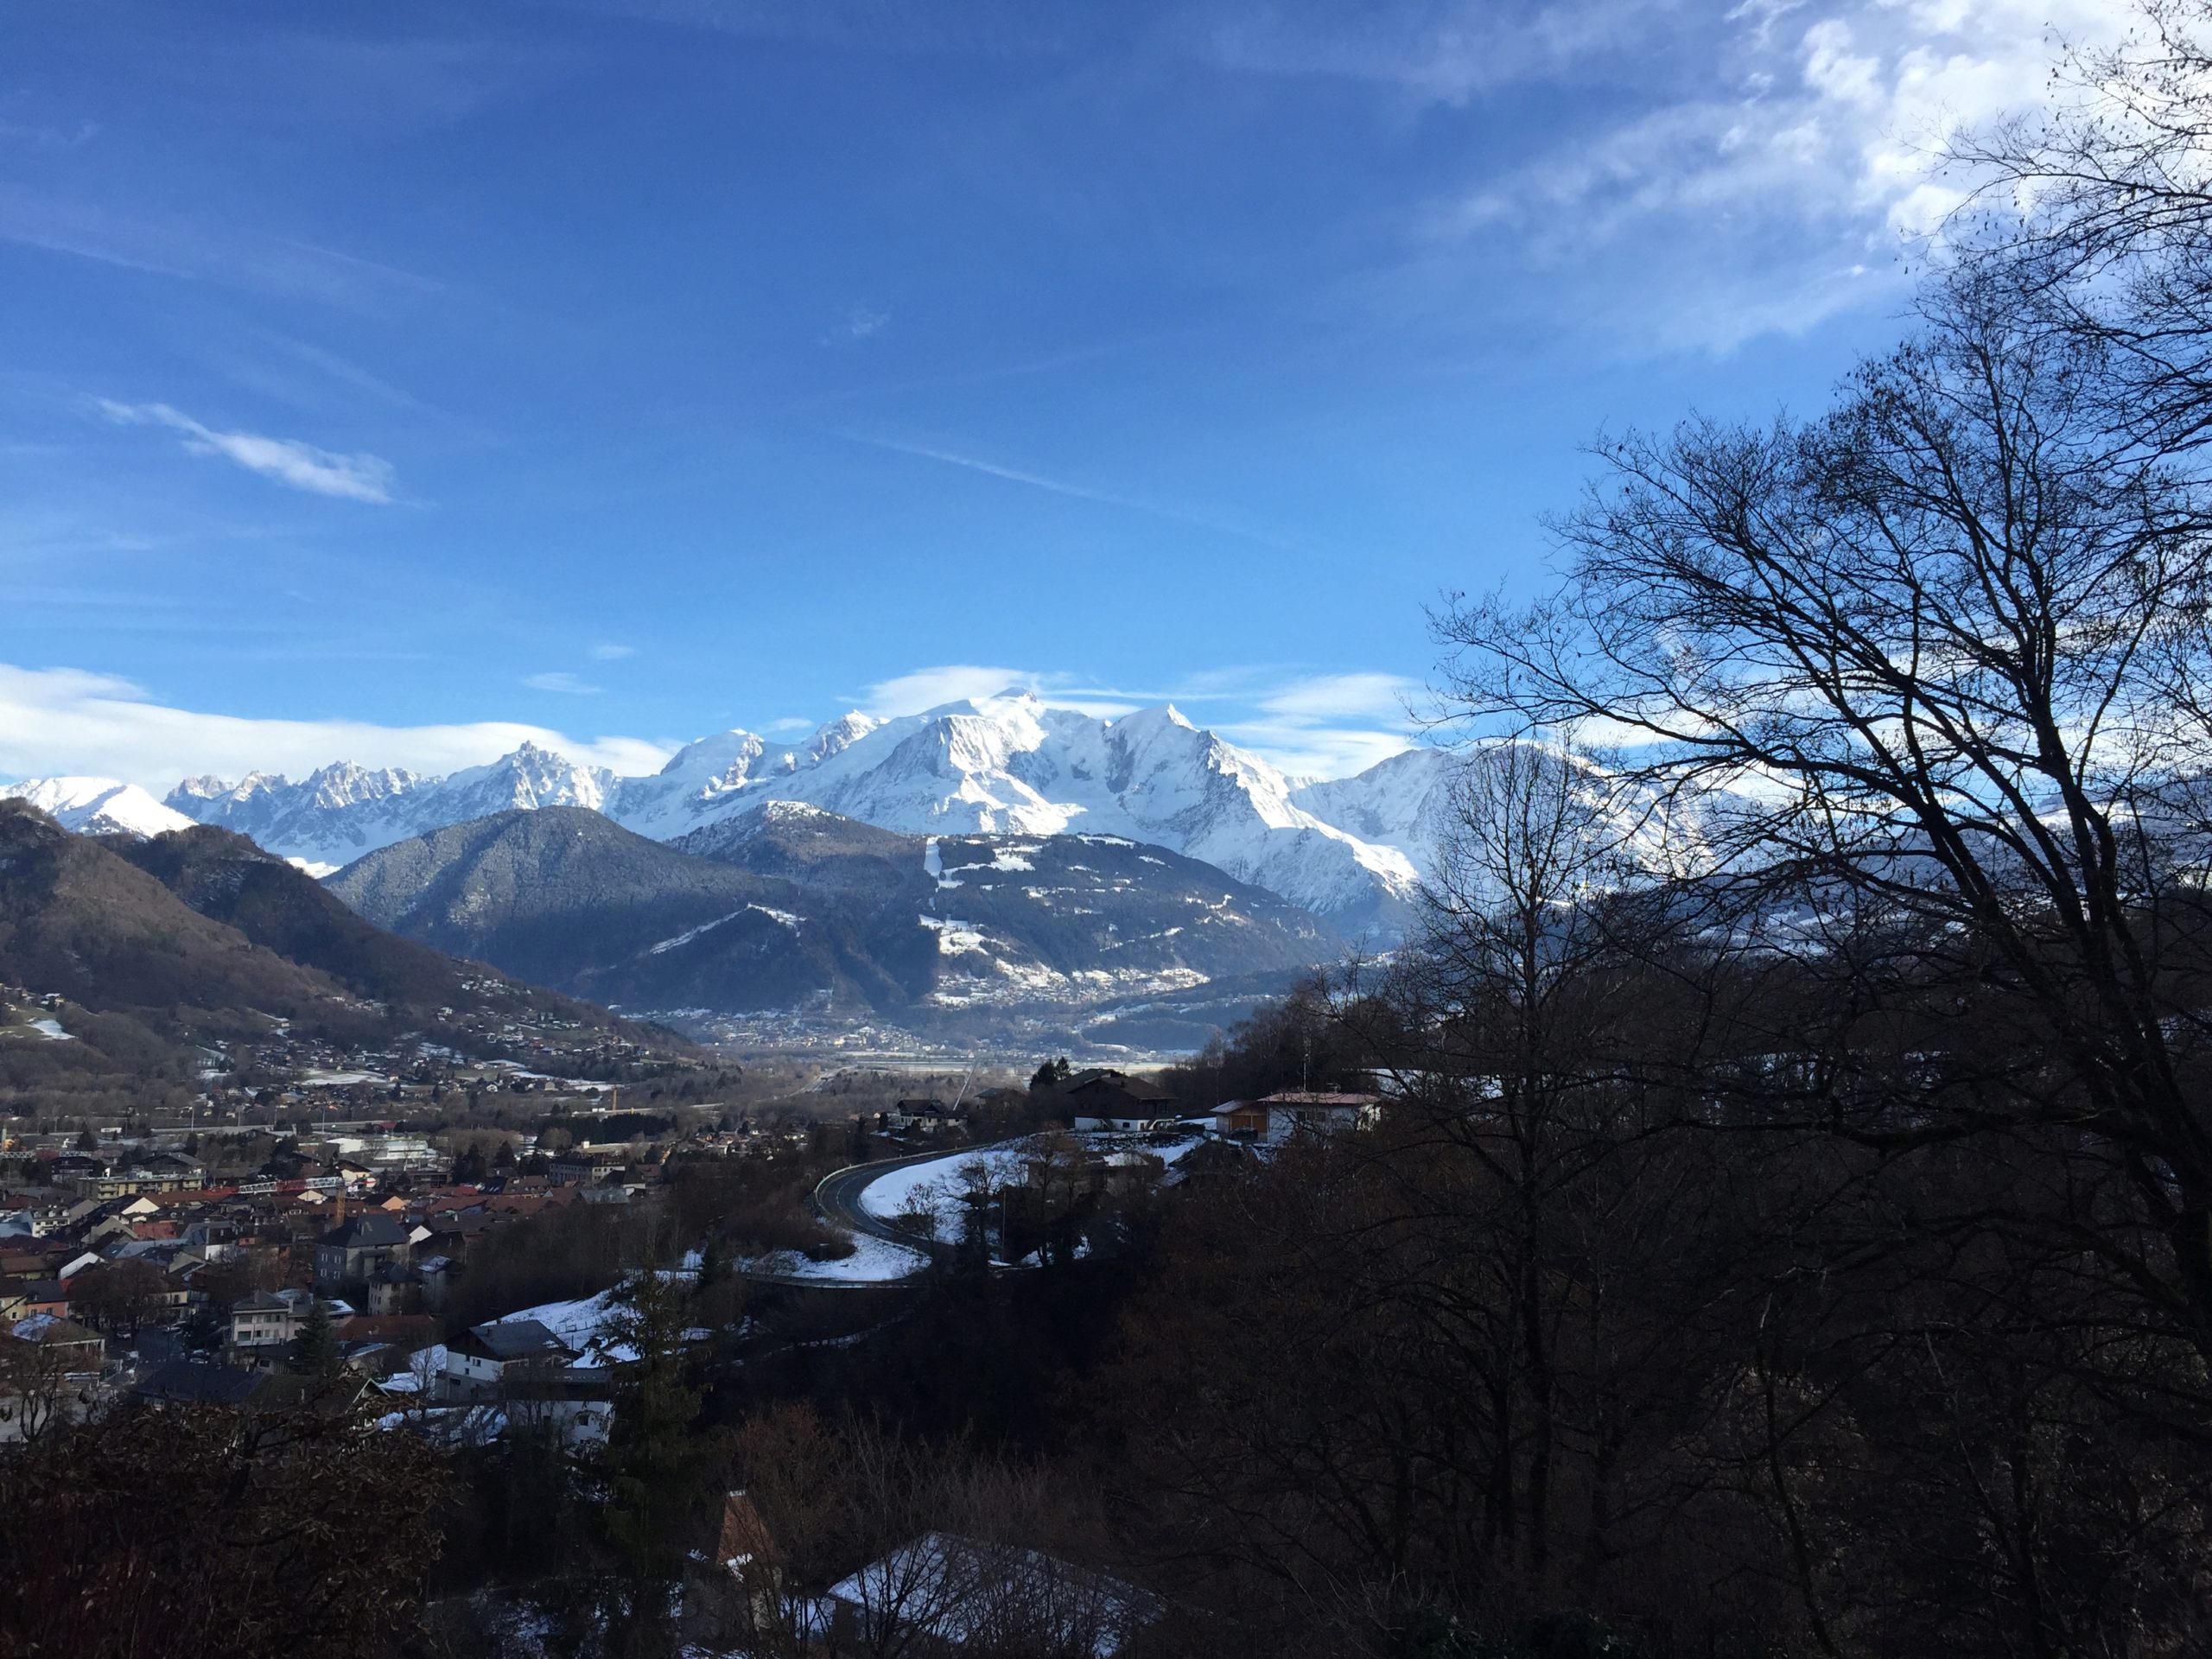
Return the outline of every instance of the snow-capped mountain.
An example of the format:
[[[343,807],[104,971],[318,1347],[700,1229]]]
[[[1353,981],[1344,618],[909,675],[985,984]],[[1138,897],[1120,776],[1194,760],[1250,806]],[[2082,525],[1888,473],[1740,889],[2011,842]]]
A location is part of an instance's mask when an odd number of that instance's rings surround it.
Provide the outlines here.
[[[489,765],[428,779],[402,769],[368,769],[346,761],[323,767],[296,785],[281,776],[255,772],[236,785],[207,777],[183,781],[167,797],[167,805],[188,819],[226,828],[319,874],[327,874],[372,850],[429,830],[517,808],[571,804],[602,810],[619,779],[603,769],[582,767],[528,742]]]
[[[59,777],[0,785],[0,798],[22,798],[56,820],[64,829],[84,835],[120,835],[144,838],[192,826],[193,819],[162,804],[142,788],[106,778]]]
[[[1312,815],[1369,842],[1398,850],[1425,874],[1433,869],[1435,851],[1446,835],[1452,811],[1453,780],[1465,763],[1462,756],[1436,748],[1408,749],[1347,779],[1303,783],[1290,792],[1293,803]]]
[[[798,801],[897,832],[924,835],[1101,833],[1166,847],[1324,916],[1347,935],[1396,933],[1421,875],[1408,849],[1353,833],[1294,798],[1292,783],[1273,766],[1161,706],[1110,721],[1045,703],[1025,690],[883,721],[852,713],[788,748],[737,729],[690,744],[652,776],[622,779],[528,746],[498,761],[441,779],[336,765],[296,785],[257,774],[235,785],[208,779],[183,783],[168,799],[176,811],[247,834],[267,849],[315,864],[339,865],[402,839],[506,810],[556,804],[593,807],[632,831],[704,852],[770,801]]]

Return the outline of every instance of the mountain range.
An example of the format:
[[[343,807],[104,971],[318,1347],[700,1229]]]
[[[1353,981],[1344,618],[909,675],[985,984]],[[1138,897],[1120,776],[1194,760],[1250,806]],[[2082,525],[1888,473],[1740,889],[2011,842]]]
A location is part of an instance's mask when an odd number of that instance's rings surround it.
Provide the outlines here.
[[[617,1007],[670,1016],[791,1011],[908,1020],[1048,1007],[1066,1010],[1254,977],[1275,985],[1343,951],[1344,940],[1313,915],[1194,859],[1111,836],[916,836],[885,830],[800,803],[775,802],[714,828],[709,851],[651,840],[581,806],[516,810],[414,837],[371,853],[329,879],[328,889],[372,923],[424,943]]]
[[[83,777],[58,777],[12,785],[0,784],[0,798],[21,799],[54,818],[63,829],[79,834],[149,836],[191,827],[195,820],[164,805],[139,786],[106,779]]]
[[[380,1043],[406,1031],[429,1034],[454,1052],[480,1055],[503,1052],[504,1033],[518,1020],[567,1033],[563,1040],[585,1048],[604,1040],[674,1042],[612,1019],[601,1010],[379,930],[302,872],[227,831],[194,824],[152,836],[73,833],[23,799],[0,799],[0,982],[67,1000],[64,1014],[40,1027],[0,1023],[0,1086],[54,1069],[154,1077],[190,1069],[194,1045],[233,1039],[262,1039],[278,1033],[342,1046]]]
[[[1168,849],[1319,915],[1344,936],[1386,942],[1402,933],[1435,842],[1452,760],[1440,751],[1412,749],[1351,779],[1299,781],[1163,705],[1106,721],[1016,691],[883,721],[853,712],[790,747],[739,728],[689,744],[651,776],[622,777],[529,744],[487,765],[436,778],[338,762],[297,782],[267,773],[184,780],[160,804],[185,817],[241,832],[264,848],[323,874],[405,839],[506,812],[556,807],[586,808],[637,834],[710,855],[771,803],[802,803],[898,834],[929,836],[1100,834]]]

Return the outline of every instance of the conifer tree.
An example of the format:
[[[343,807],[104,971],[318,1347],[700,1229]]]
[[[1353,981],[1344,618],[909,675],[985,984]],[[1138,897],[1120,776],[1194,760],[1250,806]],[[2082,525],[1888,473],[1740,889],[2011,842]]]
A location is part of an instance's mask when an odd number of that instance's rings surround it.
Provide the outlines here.
[[[615,1650],[640,1655],[672,1651],[672,1631],[668,1629],[671,1598],[684,1562],[683,1529],[697,1494],[700,1468],[688,1432],[700,1408],[700,1395],[685,1382],[683,1342],[686,1308],[677,1284],[649,1261],[628,1285],[628,1309],[607,1325],[599,1342],[603,1353],[619,1358],[611,1430],[603,1457],[611,1500],[604,1514],[608,1540],[624,1562],[626,1584],[616,1620],[623,1633]]]
[[[307,1315],[289,1349],[289,1357],[292,1370],[301,1375],[314,1377],[328,1377],[336,1375],[341,1364],[339,1344],[327,1304],[319,1298],[311,1298]]]

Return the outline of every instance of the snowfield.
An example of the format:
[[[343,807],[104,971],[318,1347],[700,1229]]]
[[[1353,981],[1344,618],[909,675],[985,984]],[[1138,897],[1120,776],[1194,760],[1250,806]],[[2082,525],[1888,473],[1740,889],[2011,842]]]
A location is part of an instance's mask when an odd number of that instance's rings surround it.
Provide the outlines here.
[[[621,1344],[612,1344],[602,1352],[592,1344],[621,1313],[616,1286],[589,1298],[544,1304],[505,1315],[493,1323],[509,1323],[536,1319],[581,1357],[575,1363],[577,1369],[594,1368],[636,1357],[634,1351]]]
[[[927,1255],[869,1235],[845,1235],[857,1247],[853,1255],[836,1261],[817,1262],[796,1251],[781,1251],[745,1262],[746,1270],[791,1278],[846,1283],[887,1282],[910,1277],[925,1270],[930,1265]]]
[[[869,1215],[888,1221],[925,1209],[932,1216],[938,1238],[949,1241],[957,1236],[961,1216],[966,1207],[958,1196],[964,1189],[963,1166],[978,1160],[988,1168],[993,1186],[1021,1179],[1027,1155],[1020,1148],[971,1148],[941,1158],[893,1169],[870,1183],[861,1193],[861,1207]]]

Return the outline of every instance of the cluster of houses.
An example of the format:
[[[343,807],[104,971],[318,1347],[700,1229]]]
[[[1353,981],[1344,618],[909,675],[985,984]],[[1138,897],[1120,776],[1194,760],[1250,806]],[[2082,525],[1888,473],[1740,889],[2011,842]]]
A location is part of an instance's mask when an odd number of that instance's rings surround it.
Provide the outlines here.
[[[1159,1133],[1180,1126],[1205,1128],[1227,1140],[1272,1147],[1306,1135],[1332,1135],[1373,1126],[1379,1119],[1382,1096],[1372,1093],[1280,1091],[1259,1098],[1230,1100],[1196,1117],[1180,1111],[1171,1094],[1152,1080],[1115,1070],[1096,1069],[1077,1073],[1054,1092],[1072,1115],[1071,1127],[1078,1133]]]
[[[297,1380],[283,1381],[302,1334],[317,1317],[327,1322],[338,1369],[364,1386],[423,1389],[421,1355],[435,1350],[434,1390],[468,1396],[483,1376],[466,1367],[467,1344],[439,1348],[440,1318],[455,1280],[487,1234],[566,1205],[630,1201],[648,1175],[621,1163],[592,1166],[599,1184],[583,1185],[572,1171],[416,1185],[383,1193],[372,1170],[341,1160],[311,1175],[212,1185],[197,1161],[177,1153],[139,1153],[110,1162],[92,1153],[41,1162],[37,1173],[68,1183],[0,1191],[0,1442],[29,1437],[56,1413],[80,1416],[128,1392],[147,1400],[212,1399],[235,1404],[283,1395]],[[54,1398],[35,1402],[24,1397],[32,1386]]]

